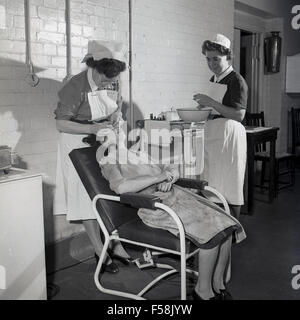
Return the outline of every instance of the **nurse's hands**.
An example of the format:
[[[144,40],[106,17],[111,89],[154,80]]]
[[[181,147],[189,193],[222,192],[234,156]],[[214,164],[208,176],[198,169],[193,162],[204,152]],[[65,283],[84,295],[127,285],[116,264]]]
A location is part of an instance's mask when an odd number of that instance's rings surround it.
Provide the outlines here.
[[[214,108],[216,104],[216,101],[210,97],[206,95],[202,94],[197,94],[193,96],[193,100],[195,100],[199,105],[196,107],[199,109],[206,107],[210,108]]]
[[[97,135],[97,133],[101,130],[107,130],[109,131],[114,129],[112,122],[108,121],[104,121],[106,122],[99,123],[95,123],[91,125],[90,129],[90,133],[93,134]]]
[[[118,110],[112,114],[109,118],[109,119],[114,126],[118,126],[118,125],[120,121],[124,121],[122,117],[122,112],[119,110]]]

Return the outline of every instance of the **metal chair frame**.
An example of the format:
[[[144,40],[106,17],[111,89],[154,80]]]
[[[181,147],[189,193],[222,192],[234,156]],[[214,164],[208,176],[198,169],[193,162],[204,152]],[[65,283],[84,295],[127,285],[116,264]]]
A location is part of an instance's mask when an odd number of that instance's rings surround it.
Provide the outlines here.
[[[126,239],[126,238],[119,237],[117,230],[109,233],[105,225],[97,208],[97,202],[100,200],[122,202],[121,196],[114,196],[110,195],[98,194],[93,198],[92,205],[100,227],[104,237],[104,241],[102,253],[101,253],[94,276],[94,280],[97,287],[101,292],[126,298],[138,300],[146,300],[142,296],[161,280],[176,273],[180,272],[181,280],[181,300],[186,300],[186,272],[191,273],[198,277],[198,272],[187,268],[186,265],[187,260],[198,253],[199,249],[194,250],[191,254],[187,254],[186,251],[185,230],[181,220],[173,210],[160,202],[154,201],[152,204],[155,208],[164,210],[166,212],[173,218],[178,228],[180,243],[180,251],[171,250],[167,248],[150,245],[152,243],[143,243]],[[101,284],[99,275],[107,251],[109,247],[109,243],[114,240],[131,244],[149,249],[155,250],[161,253],[166,253],[175,255],[180,257],[180,271],[167,264],[155,264],[156,267],[168,270],[145,286],[140,292],[136,294],[110,289],[106,288]],[[220,200],[226,213],[230,215],[230,210],[227,202],[223,196],[216,190],[206,185],[204,189],[216,195]],[[229,260],[228,275],[231,271]],[[135,194],[127,194],[134,198]],[[200,183],[198,181],[194,183]]]

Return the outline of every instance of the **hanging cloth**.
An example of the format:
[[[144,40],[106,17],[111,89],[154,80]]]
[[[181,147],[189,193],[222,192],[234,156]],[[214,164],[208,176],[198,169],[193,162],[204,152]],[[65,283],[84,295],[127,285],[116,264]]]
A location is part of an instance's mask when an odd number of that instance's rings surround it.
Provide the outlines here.
[[[108,94],[107,90],[98,90],[98,88],[93,79],[92,74],[93,69],[89,68],[87,73],[88,81],[92,90],[92,91],[88,93],[88,99],[91,111],[91,116],[92,114],[91,120],[96,121],[102,120],[108,117],[115,112],[118,108],[118,106],[115,100],[108,96]]]

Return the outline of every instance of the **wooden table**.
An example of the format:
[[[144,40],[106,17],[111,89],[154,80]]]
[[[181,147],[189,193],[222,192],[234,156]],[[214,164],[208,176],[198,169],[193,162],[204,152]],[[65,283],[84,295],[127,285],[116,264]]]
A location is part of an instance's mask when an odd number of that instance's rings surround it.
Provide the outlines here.
[[[247,204],[247,210],[246,214],[253,214],[254,190],[254,167],[255,147],[257,144],[264,143],[270,143],[270,159],[269,182],[269,201],[272,202],[275,196],[275,183],[274,179],[275,173],[275,165],[276,143],[277,135],[279,128],[275,127],[246,127],[247,137],[247,164],[248,169],[247,171],[248,177]]]

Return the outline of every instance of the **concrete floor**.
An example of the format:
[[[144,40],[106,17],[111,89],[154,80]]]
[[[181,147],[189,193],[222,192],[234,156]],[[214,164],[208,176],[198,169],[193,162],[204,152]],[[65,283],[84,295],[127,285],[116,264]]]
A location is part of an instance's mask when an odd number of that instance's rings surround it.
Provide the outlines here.
[[[228,286],[235,300],[300,300],[300,290],[294,290],[291,283],[293,278],[292,269],[294,265],[300,265],[300,170],[297,169],[296,186],[280,191],[278,198],[271,204],[261,201],[255,201],[255,213],[251,216],[241,215],[241,221],[247,233],[247,239],[240,244],[233,246],[232,255],[232,278]],[[91,258],[84,262],[72,267],[54,273],[48,276],[48,282],[59,287],[59,292],[51,299],[56,300],[108,300],[121,298],[100,293],[94,284],[93,275],[95,268],[95,260]],[[142,271],[133,266],[125,267],[118,261],[120,271],[117,275],[103,274],[103,281],[107,287],[127,289],[132,292],[137,292],[140,287],[160,272],[152,269]],[[180,298],[179,276],[173,276],[149,292],[145,298],[160,300],[175,300]],[[193,288],[193,279],[189,279],[187,288],[189,294]],[[69,265],[78,262],[70,257]],[[177,264],[176,260],[170,262]],[[163,258],[169,261],[171,259]]]

